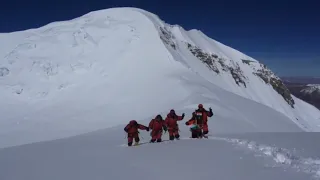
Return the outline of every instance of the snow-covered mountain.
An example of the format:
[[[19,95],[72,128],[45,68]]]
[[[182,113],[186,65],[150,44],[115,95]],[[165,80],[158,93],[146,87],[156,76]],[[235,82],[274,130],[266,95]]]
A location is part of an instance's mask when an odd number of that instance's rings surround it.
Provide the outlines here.
[[[309,94],[315,93],[319,94],[320,92],[320,85],[318,84],[308,84],[305,88],[301,90],[302,93]]]
[[[320,131],[320,110],[293,96],[279,78],[270,69],[255,59],[210,38],[198,30],[185,30],[180,26],[167,24],[154,14],[135,8],[114,8],[89,13],[73,20],[52,23],[40,28],[17,32],[0,34],[0,147],[9,146],[66,137],[124,124],[133,118],[146,123],[158,113],[165,115],[172,107],[180,113],[185,112],[188,118],[200,102],[207,108],[211,106],[215,114],[210,124],[210,131],[226,133],[242,132],[307,131]]]
[[[320,82],[320,77],[301,77],[297,76],[299,77],[281,77],[281,78],[284,82],[293,83],[308,84],[319,84]]]
[[[284,80],[284,82],[287,87],[293,95],[302,100],[310,104],[311,104],[317,108],[320,109],[320,85],[318,84],[309,83],[312,81],[316,81],[316,78],[312,78],[308,79],[308,78],[303,79],[298,78],[298,79],[293,78],[292,77],[290,81],[286,80]],[[289,79],[291,78],[286,78]]]

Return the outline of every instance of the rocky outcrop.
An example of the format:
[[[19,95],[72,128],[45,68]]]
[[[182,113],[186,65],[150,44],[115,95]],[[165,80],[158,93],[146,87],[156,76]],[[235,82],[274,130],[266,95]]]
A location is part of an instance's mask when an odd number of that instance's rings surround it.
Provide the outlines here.
[[[245,79],[247,78],[243,75],[243,71],[241,70],[239,65],[237,64],[236,63],[235,68],[231,67],[229,67],[229,69],[233,78],[238,86],[239,84],[240,86],[240,83],[244,85],[245,88],[246,86],[246,84],[244,79]]]
[[[231,59],[225,59],[225,58],[213,53],[207,52],[200,48],[188,42],[184,42],[189,51],[198,59],[204,63],[209,69],[218,74],[223,73],[230,73],[234,80],[237,85],[239,86],[243,85],[246,89],[247,85],[246,82],[248,79],[244,74],[239,64],[235,61]],[[263,80],[266,84],[270,84],[276,92],[280,94],[289,105],[293,108],[295,103],[288,88],[284,84],[279,77],[278,77],[269,69],[263,64],[256,61],[251,60],[247,59],[241,59],[242,63],[243,63],[249,66],[253,69],[253,74],[257,76]],[[176,50],[175,38],[171,31],[166,27],[159,27],[160,33],[160,38],[165,44],[169,45]],[[257,69],[257,63],[259,63]]]
[[[207,67],[218,74],[220,73],[219,67],[218,65],[219,63],[222,70],[222,71],[231,73],[232,76],[235,81],[236,84],[238,85],[242,84],[245,88],[246,86],[245,80],[246,78],[243,74],[243,72],[240,67],[238,63],[232,65],[232,66],[225,64],[226,60],[213,53],[209,53],[204,51],[198,47],[194,46],[189,43],[187,43],[187,46],[191,53],[200,60],[207,65]]]
[[[0,67],[0,77],[3,77],[8,75],[10,71],[9,70],[8,68],[4,67]]]
[[[242,61],[244,64],[251,65],[249,64],[254,63],[254,61],[242,59]]]
[[[197,47],[192,45],[189,43],[187,43],[188,48],[192,54],[204,63],[213,71],[217,73],[221,73],[220,72],[218,68],[216,63],[218,59],[217,60],[218,56],[217,55],[204,52],[204,51]]]
[[[161,27],[159,28],[161,33],[160,35],[160,39],[166,44],[169,45],[174,49],[176,49],[176,46],[173,40],[174,39],[175,39],[172,33],[165,27]]]
[[[285,85],[279,77],[278,77],[269,69],[264,64],[260,63],[260,65],[261,69],[255,70],[257,71],[252,73],[254,74],[262,79],[266,84],[270,84],[276,92],[278,92],[291,107],[294,108],[294,105],[295,103],[291,95],[291,93],[290,91]]]

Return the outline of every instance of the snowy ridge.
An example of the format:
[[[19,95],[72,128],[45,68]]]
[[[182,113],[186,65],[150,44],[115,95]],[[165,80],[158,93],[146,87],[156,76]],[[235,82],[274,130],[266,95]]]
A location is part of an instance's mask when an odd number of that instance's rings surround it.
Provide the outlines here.
[[[238,51],[213,40],[196,30],[186,31],[178,25],[168,25],[153,14],[137,8],[115,8],[92,12],[72,20],[52,23],[40,28],[0,35],[0,105],[0,114],[4,117],[0,121],[0,147],[8,146],[67,137],[127,123],[132,118],[146,123],[158,113],[166,114],[172,107],[181,113],[185,112],[188,119],[198,103],[203,103],[207,109],[210,105],[215,113],[213,131],[232,132],[316,131],[320,130],[320,112],[312,106],[288,94],[276,76],[256,60]]]
[[[174,56],[177,59],[193,71],[212,83],[227,90],[247,98],[271,107],[287,116],[301,127],[307,130],[317,128],[320,122],[320,113],[317,109],[302,101],[295,102],[295,98],[285,86],[279,77],[278,77],[269,69],[265,65],[260,63],[256,60],[234,49],[212,39],[208,37],[199,30],[195,30],[185,31],[182,27],[175,25],[176,26],[169,25],[159,20],[157,21],[153,21],[158,30],[161,38],[163,35],[169,37],[165,40],[162,39],[165,44],[170,45],[166,47]],[[309,108],[304,108],[304,111],[311,111],[312,119],[304,119],[304,115],[300,115],[301,111],[294,109],[295,105],[299,107],[304,105]],[[203,64],[196,63],[194,58],[190,58],[190,52],[200,60],[204,62],[210,68],[205,70]],[[152,19],[156,19],[158,17],[140,9],[139,11],[145,14]],[[203,53],[199,57],[194,52],[194,47]],[[186,50],[186,46],[189,51],[188,53]],[[207,56],[202,59],[201,56]],[[313,123],[309,124],[309,120]],[[228,72],[226,73],[219,73],[221,72]]]

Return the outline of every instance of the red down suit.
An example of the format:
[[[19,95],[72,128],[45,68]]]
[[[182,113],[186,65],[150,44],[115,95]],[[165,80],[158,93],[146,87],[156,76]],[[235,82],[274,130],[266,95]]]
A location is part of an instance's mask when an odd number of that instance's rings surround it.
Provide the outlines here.
[[[128,134],[128,146],[131,146],[133,142],[133,138],[137,144],[140,140],[139,137],[139,133],[138,129],[145,130],[149,131],[149,128],[143,125],[137,123],[137,121],[133,120],[131,120],[128,125],[126,125],[125,129],[124,127],[124,132],[125,130]]]
[[[181,116],[176,115],[175,111],[172,109],[168,115],[167,113],[167,116],[165,120],[165,123],[168,128],[169,136],[169,138],[170,140],[174,140],[174,138],[179,139],[180,135],[179,134],[179,127],[177,121],[179,121],[183,120],[184,116],[184,112]]]
[[[152,130],[150,134],[152,138],[150,142],[156,142],[154,141],[161,142],[162,140],[162,136],[163,130],[167,131],[166,125],[161,115],[157,115],[154,119],[151,120],[149,124],[149,128]]]
[[[195,110],[196,111],[192,113],[192,117],[188,122],[187,120],[186,125],[193,125],[191,124],[197,125],[198,128],[192,129],[192,137],[195,138],[203,135],[208,134],[209,130],[208,131],[208,126],[207,121],[208,123],[208,117],[212,117],[213,115],[212,109],[210,107],[209,111],[203,108],[202,104],[199,104],[199,109]]]

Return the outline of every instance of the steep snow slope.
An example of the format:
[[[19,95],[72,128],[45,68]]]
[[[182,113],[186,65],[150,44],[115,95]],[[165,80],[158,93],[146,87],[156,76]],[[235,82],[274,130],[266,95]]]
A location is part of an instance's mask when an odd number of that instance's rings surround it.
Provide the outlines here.
[[[116,125],[125,123],[131,119],[144,120],[148,121],[158,113],[166,114],[172,107],[187,113],[187,119],[198,103],[204,103],[206,107],[211,106],[216,114],[211,128],[215,131],[224,132],[269,131],[318,131],[320,112],[301,101],[295,99],[295,109],[291,107],[291,96],[282,96],[277,93],[272,86],[264,82],[252,73],[256,73],[272,82],[276,82],[276,78],[272,79],[273,74],[257,65],[253,64],[259,62],[251,58],[208,38],[198,31],[184,31],[180,26],[171,26],[163,22],[156,16],[143,10],[131,8],[116,8],[93,12],[69,21],[52,23],[40,28],[0,35],[0,67],[6,71],[0,79],[0,112],[1,116],[0,127],[0,147],[15,145],[70,136]],[[209,68],[194,55],[197,51],[194,46],[201,47],[200,51],[215,52],[220,63],[210,67],[222,73],[217,74]],[[240,63],[240,58],[250,59],[249,64]]]
[[[172,26],[158,20],[156,16],[144,11],[141,11],[145,14],[153,21],[157,29],[160,30],[160,37],[167,46],[168,50],[173,54],[175,58],[182,62],[193,71],[212,83],[227,90],[270,107],[284,114],[300,126],[306,130],[319,131],[320,116],[320,112],[314,107],[300,100],[295,101],[296,97],[292,96],[288,89],[281,80],[269,69],[265,65],[250,57],[238,51],[220,43],[208,37],[200,31],[196,30],[185,31],[181,26]],[[307,119],[304,114],[311,114]]]
[[[266,105],[284,114],[297,123],[308,124],[309,120],[313,121],[314,120],[318,122],[305,128],[313,131],[314,129],[319,124],[319,111],[302,101],[294,101],[295,97],[291,95],[288,89],[284,85],[279,78],[263,65],[256,60],[207,37],[203,33],[191,29],[189,38],[193,40],[186,43],[189,43],[189,45],[197,47],[203,52],[199,53],[193,53],[205,62],[203,63],[210,66],[207,70],[203,69],[204,65],[194,66],[194,59],[190,58],[190,52],[180,49],[185,49],[185,44],[186,40],[184,40],[177,42],[179,50],[184,53],[185,61],[193,70],[209,81],[227,90],[247,98]],[[309,115],[312,111],[314,116],[312,119],[304,119],[303,116],[304,112]],[[301,115],[298,108],[293,106],[299,107],[304,106],[309,107],[309,109],[304,109],[304,111]],[[201,58],[201,56],[206,56],[206,55],[214,58]],[[296,122],[298,118],[301,122]],[[180,28],[182,32],[184,30]]]

